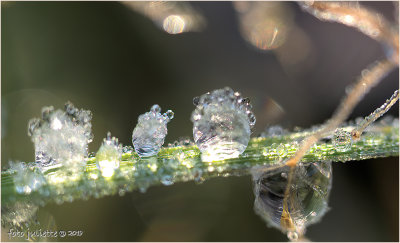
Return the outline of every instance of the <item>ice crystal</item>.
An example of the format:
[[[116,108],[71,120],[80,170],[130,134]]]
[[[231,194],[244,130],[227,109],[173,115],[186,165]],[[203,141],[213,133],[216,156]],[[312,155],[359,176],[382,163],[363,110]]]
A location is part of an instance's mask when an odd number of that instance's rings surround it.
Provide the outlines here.
[[[150,111],[143,114],[139,116],[138,123],[133,131],[132,136],[132,142],[136,152],[139,156],[144,157],[152,156],[157,154],[161,148],[164,142],[164,140],[167,134],[167,124],[172,118],[173,120],[174,113],[170,110],[163,114],[160,114],[161,110],[160,106],[156,104],[152,106]]]
[[[318,221],[324,215],[327,210],[327,202],[329,195],[332,181],[331,162],[315,162],[300,165],[295,168],[292,180],[286,200],[288,206],[284,206],[285,194],[288,184],[288,177],[290,173],[290,168],[286,166],[281,168],[264,171],[258,169],[253,171],[253,175],[255,199],[255,212],[259,215],[266,221],[268,225],[279,229],[284,232],[290,233],[291,238],[295,236],[293,233],[304,235],[306,226]]]
[[[257,120],[251,110],[250,100],[247,98],[242,98],[239,92],[234,92],[230,87],[225,88],[212,91],[205,94],[199,97],[194,98],[193,102],[196,107],[192,114],[191,119],[193,123],[193,132],[194,140],[202,153],[202,160],[207,162],[220,160],[237,157],[244,152],[250,139],[251,129]]]
[[[42,108],[42,119],[33,118],[29,121],[28,130],[28,134],[31,138],[35,147],[35,160],[39,168],[44,171],[50,168],[56,167],[63,165],[67,168],[73,171],[79,170],[84,164],[84,160],[87,156],[88,152],[88,143],[92,142],[91,123],[92,115],[90,111],[76,108],[70,102],[66,102],[64,111],[60,110],[56,110],[51,106]]]
[[[98,151],[96,154],[96,162],[98,167],[101,172],[103,177],[108,178],[114,175],[115,170],[119,168],[119,165],[122,158],[122,151],[123,151],[122,147],[123,146],[118,143],[118,139],[114,137],[111,137],[111,133],[109,131],[106,138],[103,141],[103,142]]]

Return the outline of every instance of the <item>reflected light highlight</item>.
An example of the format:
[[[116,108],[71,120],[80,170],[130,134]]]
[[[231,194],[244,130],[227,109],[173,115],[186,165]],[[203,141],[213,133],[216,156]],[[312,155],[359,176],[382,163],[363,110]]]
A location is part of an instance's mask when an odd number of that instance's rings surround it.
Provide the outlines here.
[[[167,33],[172,34],[178,34],[183,32],[185,28],[185,19],[178,15],[170,15],[164,19],[163,24],[163,28]]]
[[[250,44],[261,50],[273,50],[281,46],[286,42],[289,30],[293,24],[293,15],[289,8],[284,3],[272,2],[234,2],[234,6],[239,18],[241,34]]]

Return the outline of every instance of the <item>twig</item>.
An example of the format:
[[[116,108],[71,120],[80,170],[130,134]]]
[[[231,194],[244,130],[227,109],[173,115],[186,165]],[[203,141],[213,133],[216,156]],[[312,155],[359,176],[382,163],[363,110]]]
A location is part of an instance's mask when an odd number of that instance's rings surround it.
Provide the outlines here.
[[[306,2],[298,2],[303,9],[321,20],[341,23],[348,26],[355,28],[366,35],[389,47],[393,51],[391,61],[398,63],[399,55],[399,34],[397,28],[388,21],[380,14],[361,6],[356,2],[334,2],[312,1]]]
[[[312,135],[305,139],[302,143],[300,148],[294,156],[286,162],[287,165],[292,167],[296,165],[305,154],[311,147],[314,144],[319,140],[327,133],[332,131],[337,128],[340,124],[344,122],[361,99],[368,93],[370,89],[374,86],[387,75],[390,71],[396,67],[394,63],[388,60],[383,60],[383,61],[375,63],[371,69],[367,72],[363,72],[363,74],[359,80],[358,80],[353,88],[341,103],[331,119],[327,121],[323,127]]]
[[[360,137],[362,133],[367,127],[368,126],[384,114],[398,101],[399,97],[399,92],[400,91],[396,90],[390,99],[386,100],[386,101],[382,106],[378,108],[363,120],[362,121],[351,133],[353,140],[358,140]]]
[[[145,191],[148,187],[161,184],[170,185],[180,182],[192,181],[201,182],[209,178],[246,175],[258,167],[264,171],[284,165],[283,161],[294,155],[298,147],[297,141],[309,136],[313,131],[306,130],[301,132],[297,132],[275,137],[253,138],[245,152],[238,158],[206,163],[201,161],[201,154],[197,147],[192,145],[163,148],[157,156],[141,159],[133,152],[123,154],[119,169],[109,178],[104,178],[96,165],[95,156],[88,159],[83,173],[76,176],[72,179],[64,174],[62,167],[47,171],[43,175],[47,183],[41,188],[28,194],[20,194],[15,190],[14,177],[19,175],[9,169],[1,174],[2,194],[2,203],[6,204],[29,200],[34,203],[43,205],[49,202],[63,203],[65,201],[71,201],[79,199],[87,199],[91,197],[99,198],[107,195],[120,194],[137,189]],[[317,144],[300,160],[304,163],[319,161],[347,161],[381,157],[398,156],[399,152],[398,141],[398,119],[392,124],[378,124],[372,126],[374,132],[354,143],[348,151],[342,151],[336,150],[334,145],[329,141]],[[343,128],[350,131],[355,127],[348,126]]]

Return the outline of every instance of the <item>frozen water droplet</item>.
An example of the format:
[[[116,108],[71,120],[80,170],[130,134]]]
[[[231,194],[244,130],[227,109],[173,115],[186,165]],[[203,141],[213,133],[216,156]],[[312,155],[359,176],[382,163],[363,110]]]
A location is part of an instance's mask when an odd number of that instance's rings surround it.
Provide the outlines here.
[[[42,186],[46,184],[46,181],[42,174],[36,170],[33,169],[28,167],[23,163],[18,163],[10,162],[10,169],[14,171],[15,171],[15,176],[14,174],[13,179],[16,191],[20,194],[29,194],[32,192],[39,190]]]
[[[202,177],[203,173],[202,170],[199,168],[193,168],[192,171],[193,176],[195,183],[200,184],[204,182],[206,180]]]
[[[291,241],[297,241],[299,237],[297,232],[293,231],[288,231],[287,234],[288,239]]]
[[[249,119],[254,116],[251,111],[249,106],[240,104],[243,100],[239,94],[234,94],[230,88],[225,88],[212,91],[199,97],[195,110],[193,111],[191,119],[193,123],[193,132],[194,140],[202,153],[202,160],[206,162],[238,157],[246,148],[250,139],[251,129],[256,119]],[[232,99],[235,95],[238,99]]]
[[[122,151],[122,153],[132,153],[134,149],[132,148],[134,147],[132,147],[128,145],[129,146],[123,146]]]
[[[173,177],[170,175],[163,175],[161,178],[161,183],[166,186],[169,186],[174,184]]]
[[[152,156],[157,154],[161,148],[164,142],[165,137],[167,134],[167,124],[173,117],[173,111],[168,111],[163,115],[159,112],[150,111],[143,114],[139,116],[138,123],[133,131],[132,136],[132,142],[136,152],[139,156],[144,157]]]
[[[349,151],[352,145],[352,138],[351,133],[347,132],[340,128],[339,128],[335,130],[332,142],[336,150],[336,151],[343,152]]]
[[[47,120],[47,122],[50,118],[50,114],[54,111],[54,107],[52,106],[46,106],[48,107],[43,107],[42,110],[42,118],[43,120]]]
[[[64,109],[68,115],[72,115],[73,116],[80,111],[69,101],[67,101],[64,106]]]
[[[106,138],[103,141],[103,142],[98,151],[96,154],[96,162],[98,167],[101,172],[103,177],[108,178],[113,176],[115,171],[115,170],[119,168],[119,164],[122,158],[122,147],[123,146],[118,143],[118,139],[114,137],[111,137],[111,133],[109,131]]]
[[[288,178],[291,169],[287,166],[275,169],[265,170],[254,170],[252,174],[254,184],[255,202],[255,212],[271,226],[277,228],[286,233],[289,231],[297,232],[298,234],[303,235],[307,226],[316,222],[324,215],[327,210],[327,202],[329,195],[332,181],[331,170],[331,162],[316,162],[314,163],[299,164],[294,170],[292,181],[288,195],[286,199],[287,205],[285,208],[284,202],[285,192],[288,185]],[[288,176],[282,176],[283,173]]]
[[[170,110],[168,110],[163,116],[169,119],[170,120],[172,120],[174,117],[174,112]]]
[[[201,97],[194,97],[193,100],[193,104],[196,106],[199,104],[200,98]]]
[[[241,102],[242,103],[247,105],[250,104],[250,99],[248,98],[243,98]]]
[[[77,172],[79,170],[84,166],[85,162],[84,160],[87,156],[88,144],[92,139],[90,118],[92,117],[87,115],[89,111],[75,109],[70,102],[65,105],[70,111],[55,110],[52,108],[47,107],[43,108],[43,116],[46,120],[40,120],[36,118],[30,120],[28,127],[28,133],[35,145],[35,157],[39,168],[44,171],[51,168],[63,165],[69,170]],[[81,116],[82,114],[86,118],[83,120],[77,119],[76,115]]]
[[[121,188],[121,190],[120,188],[118,192],[119,196],[124,196],[126,194],[126,190],[125,190]]]
[[[260,135],[263,137],[271,137],[282,136],[289,133],[288,132],[288,131],[284,129],[281,126],[277,125],[273,125],[275,126],[271,126],[267,128],[266,128],[265,132],[264,132]]]
[[[276,151],[279,156],[279,157],[283,158],[286,157],[286,156],[288,152],[284,144],[281,143],[276,149]]]
[[[156,104],[152,106],[150,110],[155,113],[160,113],[161,111],[161,107],[157,104]]]
[[[35,118],[31,119],[28,123],[28,136],[32,136],[37,129],[39,129],[41,125],[41,120],[37,118]]]

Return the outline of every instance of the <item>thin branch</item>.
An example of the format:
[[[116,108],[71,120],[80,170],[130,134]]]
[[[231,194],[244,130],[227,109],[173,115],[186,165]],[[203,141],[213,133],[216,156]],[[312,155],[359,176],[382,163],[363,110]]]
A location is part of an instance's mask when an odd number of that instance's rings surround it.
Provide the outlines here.
[[[336,22],[355,28],[366,35],[389,47],[393,51],[391,61],[398,63],[399,55],[399,35],[397,25],[392,24],[388,21],[380,14],[374,11],[361,6],[358,2],[334,2],[312,1],[306,2],[298,2],[303,9],[321,20],[326,21]]]
[[[394,63],[388,60],[383,60],[383,61],[375,63],[370,70],[366,72],[364,70],[363,74],[346,97],[342,101],[338,108],[332,117],[321,129],[310,136],[303,141],[300,148],[295,155],[285,163],[289,166],[295,166],[310,148],[314,144],[324,136],[325,134],[330,132],[337,128],[340,124],[344,122],[350,114],[354,108],[359,102],[369,91],[373,87],[388,74],[392,70],[397,66]]]
[[[378,108],[363,120],[362,121],[351,133],[352,137],[354,140],[358,140],[360,137],[362,133],[369,125],[375,121],[384,114],[398,101],[399,97],[399,92],[400,91],[396,90],[390,99],[386,100],[386,101],[382,106]]]
[[[29,194],[17,193],[14,178],[19,175],[15,171],[9,170],[2,172],[1,182],[2,186],[2,203],[6,204],[21,201],[28,201],[38,204],[43,205],[49,202],[64,203],[79,199],[87,199],[91,197],[99,198],[107,195],[120,194],[137,189],[143,192],[152,185],[170,185],[180,182],[194,181],[198,183],[210,178],[219,177],[248,175],[251,171],[261,168],[265,171],[273,168],[285,166],[284,161],[294,155],[298,147],[297,141],[301,140],[313,133],[312,129],[296,132],[274,137],[261,137],[251,139],[247,149],[239,158],[211,162],[207,163],[202,161],[199,149],[193,145],[162,148],[157,156],[140,159],[134,151],[123,154],[119,169],[117,169],[112,177],[104,178],[96,164],[95,157],[88,158],[83,173],[72,177],[66,175],[62,167],[56,168],[45,172],[43,176],[46,182],[40,189],[29,191]],[[398,119],[390,124],[376,124],[372,126],[374,132],[368,133],[350,147],[348,151],[337,150],[330,140],[317,144],[301,159],[302,163],[321,161],[347,161],[381,157],[398,156],[399,152],[398,141]],[[342,128],[350,131],[354,129],[353,125]],[[29,163],[28,168],[33,167],[34,163]],[[24,185],[29,186],[29,180]]]

